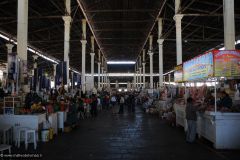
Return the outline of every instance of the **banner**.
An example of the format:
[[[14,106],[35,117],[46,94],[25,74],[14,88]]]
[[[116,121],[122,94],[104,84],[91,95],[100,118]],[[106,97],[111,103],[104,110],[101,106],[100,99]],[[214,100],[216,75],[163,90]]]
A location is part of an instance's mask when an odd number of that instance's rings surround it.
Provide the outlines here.
[[[183,69],[182,65],[177,65],[179,66],[175,67],[174,76],[174,81],[177,82],[183,82]]]
[[[55,79],[56,85],[61,85],[63,83],[65,86],[67,83],[67,76],[66,72],[67,74],[66,69],[66,62],[59,62],[61,63],[57,64],[56,69],[56,75]]]
[[[184,81],[190,81],[207,78],[213,76],[213,54],[212,52],[208,52],[208,53],[201,55],[186,62],[184,62],[183,67],[184,77]]]
[[[215,68],[214,66],[215,77],[239,77],[240,75],[240,51],[232,50],[218,50],[214,51],[214,60]]]

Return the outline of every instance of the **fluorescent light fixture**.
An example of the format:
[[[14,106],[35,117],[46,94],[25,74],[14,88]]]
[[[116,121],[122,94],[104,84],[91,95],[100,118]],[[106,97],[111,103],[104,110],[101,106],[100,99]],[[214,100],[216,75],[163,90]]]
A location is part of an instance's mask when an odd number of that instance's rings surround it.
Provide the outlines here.
[[[163,75],[167,75],[170,74],[174,72],[174,70],[172,70],[168,72],[163,74]]]
[[[107,64],[135,64],[137,62],[133,61],[108,61]]]
[[[9,41],[9,38],[6,36],[2,34],[0,34],[0,37],[8,41]]]

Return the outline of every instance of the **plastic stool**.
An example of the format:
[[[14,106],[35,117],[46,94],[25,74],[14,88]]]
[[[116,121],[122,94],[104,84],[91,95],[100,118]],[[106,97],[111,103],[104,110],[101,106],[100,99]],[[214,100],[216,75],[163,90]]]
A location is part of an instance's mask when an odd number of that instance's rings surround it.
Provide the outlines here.
[[[0,151],[2,155],[3,153],[3,151],[8,150],[10,155],[11,153],[11,146],[10,145],[2,144],[0,146]]]
[[[30,130],[26,130],[25,135],[25,148],[27,151],[29,140],[28,142],[28,138],[32,133],[33,137],[34,148],[36,151],[37,146],[36,133],[36,131],[32,129]]]
[[[34,148],[36,151],[37,146],[36,131],[34,129],[24,128],[20,128],[18,131],[17,135],[17,139],[15,143],[15,144],[19,149],[21,141],[21,136],[22,132],[24,135],[24,139],[25,147],[26,151],[28,149],[28,145],[29,141],[28,142],[29,135],[30,137],[32,133],[33,137]]]

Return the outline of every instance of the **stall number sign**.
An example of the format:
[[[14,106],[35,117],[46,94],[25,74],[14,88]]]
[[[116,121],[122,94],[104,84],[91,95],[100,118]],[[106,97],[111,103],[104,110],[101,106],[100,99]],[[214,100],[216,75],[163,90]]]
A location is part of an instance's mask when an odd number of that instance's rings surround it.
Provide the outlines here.
[[[221,51],[219,50],[214,52],[214,61],[215,67],[214,69],[215,73],[215,77],[236,77],[240,76],[240,51],[232,50],[225,50]]]
[[[183,64],[184,80],[185,81],[190,81],[207,78],[208,77],[212,77],[213,75],[213,54],[212,52],[208,52],[208,53],[201,55],[188,61]]]

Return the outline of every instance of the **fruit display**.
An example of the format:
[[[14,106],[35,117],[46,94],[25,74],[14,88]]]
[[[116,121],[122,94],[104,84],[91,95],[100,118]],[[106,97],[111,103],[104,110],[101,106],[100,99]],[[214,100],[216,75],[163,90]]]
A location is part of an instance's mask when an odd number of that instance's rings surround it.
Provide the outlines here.
[[[43,112],[43,105],[42,107],[41,103],[36,104],[35,102],[31,107],[31,112],[34,113],[39,113]]]
[[[19,110],[19,114],[31,114],[31,111],[32,110],[23,108]]]

